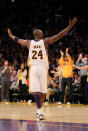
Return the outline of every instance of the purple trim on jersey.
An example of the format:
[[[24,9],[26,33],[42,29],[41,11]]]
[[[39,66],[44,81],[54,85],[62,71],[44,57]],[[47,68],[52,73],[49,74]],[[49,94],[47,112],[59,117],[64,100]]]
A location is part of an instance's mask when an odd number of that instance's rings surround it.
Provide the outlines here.
[[[40,41],[42,39],[38,40],[33,40],[36,42]]]

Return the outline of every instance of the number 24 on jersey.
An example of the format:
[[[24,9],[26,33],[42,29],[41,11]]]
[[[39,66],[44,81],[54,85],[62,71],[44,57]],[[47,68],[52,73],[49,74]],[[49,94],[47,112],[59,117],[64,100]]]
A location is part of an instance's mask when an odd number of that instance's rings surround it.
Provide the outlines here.
[[[41,59],[43,59],[43,54],[41,49],[38,53],[36,50],[32,50],[32,59],[38,59],[38,57]]]

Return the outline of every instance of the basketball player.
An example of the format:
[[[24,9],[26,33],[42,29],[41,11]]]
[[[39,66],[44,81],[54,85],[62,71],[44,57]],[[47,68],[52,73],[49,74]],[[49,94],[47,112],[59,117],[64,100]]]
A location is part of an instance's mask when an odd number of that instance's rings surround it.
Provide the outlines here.
[[[19,44],[23,46],[26,46],[27,47],[29,51],[30,65],[31,66],[30,73],[30,88],[31,92],[34,96],[35,101],[37,106],[37,111],[36,116],[41,120],[45,119],[44,118],[44,115],[42,111],[42,106],[44,101],[45,95],[47,92],[47,77],[48,67],[48,63],[46,49],[47,49],[49,44],[52,44],[64,36],[74,25],[77,21],[77,18],[75,18],[70,22],[69,26],[56,35],[52,36],[53,37],[48,37],[43,39],[43,32],[39,29],[35,29],[33,32],[34,40],[26,40],[20,39],[20,38],[13,35],[10,29],[8,29],[8,33],[12,40],[13,40]]]

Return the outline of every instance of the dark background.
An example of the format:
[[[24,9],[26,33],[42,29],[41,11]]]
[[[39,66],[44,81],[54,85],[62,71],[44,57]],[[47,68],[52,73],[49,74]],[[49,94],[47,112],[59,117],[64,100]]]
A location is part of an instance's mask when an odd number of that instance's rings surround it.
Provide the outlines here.
[[[81,34],[88,34],[88,29],[87,31],[88,25],[88,1],[86,0],[47,0],[16,0],[13,2],[10,0],[0,0],[0,38],[5,40],[6,38],[7,40],[7,29],[8,27],[12,29],[12,31],[21,37],[23,37],[27,38],[27,37],[31,38],[31,35],[29,36],[34,28],[41,28],[45,33],[47,29],[50,28],[54,31],[48,32],[48,35],[52,35],[55,33],[56,33],[68,25],[69,18],[71,18],[72,19],[75,15],[78,19],[78,21],[76,25],[76,30]],[[47,35],[47,33],[44,34]],[[56,29],[57,27],[57,31]]]

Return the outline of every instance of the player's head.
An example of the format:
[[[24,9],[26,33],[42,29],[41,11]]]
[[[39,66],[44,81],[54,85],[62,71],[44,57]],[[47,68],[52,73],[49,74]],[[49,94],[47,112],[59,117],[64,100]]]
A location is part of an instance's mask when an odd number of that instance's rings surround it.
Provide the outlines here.
[[[43,34],[42,30],[38,29],[35,29],[33,32],[34,39],[42,39],[43,38]]]

